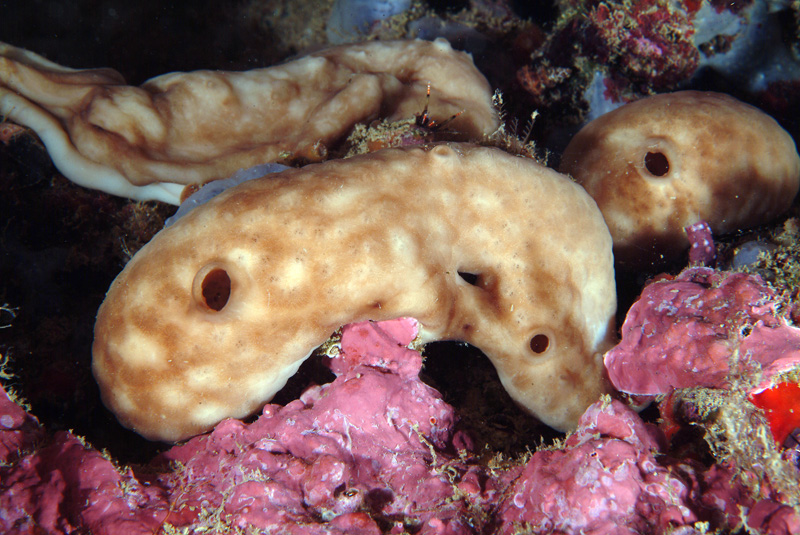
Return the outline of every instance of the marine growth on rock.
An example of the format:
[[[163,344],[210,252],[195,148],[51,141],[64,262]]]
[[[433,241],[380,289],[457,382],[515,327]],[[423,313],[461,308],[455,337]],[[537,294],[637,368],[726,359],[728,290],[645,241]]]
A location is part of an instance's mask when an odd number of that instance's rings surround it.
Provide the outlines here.
[[[0,43],[0,248],[0,334],[11,333],[23,316],[26,332],[0,341],[0,531],[17,534],[294,533],[482,535],[486,534],[800,534],[800,351],[797,222],[789,218],[780,237],[764,225],[790,210],[800,182],[800,159],[791,136],[764,112],[721,93],[682,91],[728,75],[731,86],[765,89],[759,96],[740,94],[795,131],[790,105],[800,84],[785,23],[759,3],[567,0],[522,20],[525,2],[469,0],[452,9],[417,1],[259,2],[243,8],[264,15],[262,28],[294,18],[269,53],[246,60],[287,62],[246,72],[198,71],[165,74],[132,88],[112,69],[71,70],[21,48]],[[131,255],[161,227],[169,206],[114,198],[155,199],[174,204],[209,180],[149,243]],[[18,149],[22,138],[48,165],[30,171]],[[535,159],[566,147],[557,173]],[[114,195],[77,188],[54,172],[42,144],[67,179]],[[71,232],[91,244],[81,250],[65,245]],[[743,51],[773,55],[723,64]],[[91,352],[91,325],[108,283],[117,274],[97,315]],[[617,311],[615,279],[623,281],[620,301],[630,309]],[[567,143],[587,113],[595,118]],[[14,301],[24,283],[35,297]],[[71,292],[52,297],[56,279]],[[673,270],[645,282],[655,268]],[[326,376],[308,379],[314,365]],[[329,46],[362,38],[378,41]]]

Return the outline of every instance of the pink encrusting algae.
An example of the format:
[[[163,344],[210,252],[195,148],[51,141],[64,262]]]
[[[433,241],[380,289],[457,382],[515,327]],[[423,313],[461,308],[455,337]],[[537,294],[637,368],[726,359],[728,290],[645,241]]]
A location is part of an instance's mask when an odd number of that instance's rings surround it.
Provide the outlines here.
[[[421,355],[409,347],[417,333],[417,321],[405,318],[379,323],[365,322],[344,327],[340,343],[325,346],[336,378],[332,383],[312,387],[287,406],[267,405],[254,423],[226,419],[210,432],[173,447],[142,467],[122,468],[69,432],[50,435],[5,395],[0,405],[0,442],[5,448],[0,477],[0,527],[4,532],[26,534],[83,531],[109,535],[159,533],[184,530],[217,533],[241,530],[304,534],[343,533],[364,535],[410,532],[429,534],[514,533],[524,529],[531,533],[700,533],[697,523],[713,517],[720,527],[735,525],[729,512],[752,506],[748,524],[773,535],[790,532],[773,527],[798,521],[777,498],[753,499],[737,482],[728,490],[715,483],[731,475],[715,465],[706,471],[697,463],[677,461],[666,455],[664,433],[618,401],[605,398],[588,408],[575,431],[565,441],[513,462],[497,460],[487,464],[469,450],[470,438],[457,431],[455,410],[433,389],[420,381]],[[698,492],[698,480],[709,486],[712,494]]]

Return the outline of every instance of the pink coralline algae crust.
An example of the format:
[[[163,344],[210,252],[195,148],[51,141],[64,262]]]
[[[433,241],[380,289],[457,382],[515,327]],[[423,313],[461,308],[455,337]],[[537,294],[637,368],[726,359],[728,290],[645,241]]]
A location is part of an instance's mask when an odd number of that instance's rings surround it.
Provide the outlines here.
[[[76,530],[98,534],[156,533],[163,524],[215,533],[233,528],[307,534],[322,533],[377,534],[385,530],[443,534],[469,533],[468,508],[494,496],[484,477],[442,450],[450,444],[454,413],[437,392],[420,381],[421,355],[404,346],[416,336],[417,324],[408,318],[380,324],[360,324],[344,328],[341,357],[334,360],[333,368],[339,375],[333,383],[308,389],[301,398],[283,407],[268,404],[253,424],[226,419],[211,432],[168,450],[135,474],[130,469],[120,472],[110,461],[69,433],[57,433],[48,444],[29,454],[22,450],[32,445],[27,435],[14,434],[31,420],[18,406],[3,406],[1,442],[11,463],[0,468],[0,533],[62,533]]]
[[[690,506],[690,487],[670,470],[659,464],[655,457],[663,438],[656,428],[642,422],[636,413],[617,401],[592,405],[581,418],[578,430],[568,438],[563,449],[536,452],[520,472],[510,472],[502,477],[511,484],[497,514],[502,523],[498,533],[509,534],[521,532],[538,534],[567,533],[622,535],[645,533],[673,533],[676,528],[692,525],[697,519]]]
[[[611,381],[618,390],[635,395],[658,395],[678,388],[703,387],[719,388],[725,386],[734,354],[742,364],[757,363],[763,367],[762,377],[766,379],[800,362],[800,329],[790,326],[778,314],[778,296],[758,276],[718,271],[703,267],[688,268],[673,279],[658,280],[645,287],[640,298],[629,311],[622,327],[622,341],[605,355],[605,364]]]
[[[44,431],[40,429],[37,420],[27,413],[9,397],[5,390],[0,389],[0,466],[15,461],[20,452],[28,450],[45,436]]]
[[[454,420],[454,410],[416,376],[421,366],[421,355],[393,341],[392,333],[408,343],[417,331],[410,319],[401,322],[387,325],[358,324],[344,330],[342,341],[343,358],[333,366],[339,377],[329,385],[308,389],[300,399],[282,407],[267,405],[258,421],[248,425],[235,420],[226,420],[206,436],[198,437],[163,454],[161,461],[180,463],[183,469],[160,482],[164,487],[181,490],[171,505],[181,512],[172,518],[178,526],[197,522],[200,509],[223,509],[222,514],[232,526],[307,533],[314,532],[381,533],[373,518],[383,519],[388,526],[397,521],[399,528],[409,524],[425,533],[464,533],[464,503],[456,498],[457,488],[442,468],[447,456],[434,453],[447,445]],[[335,520],[333,524],[316,523],[314,519]],[[465,496],[474,490],[465,485]],[[365,361],[353,362],[362,355]]]
[[[167,512],[158,489],[145,487],[136,480],[130,470],[120,474],[113,464],[99,452],[88,447],[72,434],[58,431],[49,444],[22,458],[11,466],[0,468],[0,532],[19,534],[45,534],[84,532],[140,535],[154,533]]]
[[[745,517],[751,532],[773,535],[795,535],[800,532],[800,515],[792,507],[770,499],[753,499],[751,493],[735,475],[735,469],[727,464],[719,464],[711,467],[702,474],[702,492],[699,497],[699,505],[712,512],[718,523],[732,528],[739,525]]]
[[[420,382],[421,355],[407,347],[418,331],[415,320],[403,319],[387,322],[354,324],[343,329],[339,353],[330,363],[338,377],[330,384],[313,387],[287,406],[267,405],[256,422],[224,421],[208,434],[171,448],[144,467],[122,468],[69,432],[50,434],[4,394],[0,398],[0,533],[29,534],[91,533],[95,535],[138,535],[175,532],[212,533],[352,534],[409,533],[452,535],[473,533],[690,534],[701,533],[695,522],[711,520],[711,529],[735,527],[746,510],[748,525],[759,533],[785,535],[797,532],[798,516],[790,509],[770,499],[755,500],[732,476],[732,469],[716,465],[704,471],[693,461],[677,462],[664,456],[664,434],[621,403],[607,398],[589,407],[563,445],[538,451],[525,461],[489,468],[463,446],[469,442],[453,430],[455,412],[436,391]]]

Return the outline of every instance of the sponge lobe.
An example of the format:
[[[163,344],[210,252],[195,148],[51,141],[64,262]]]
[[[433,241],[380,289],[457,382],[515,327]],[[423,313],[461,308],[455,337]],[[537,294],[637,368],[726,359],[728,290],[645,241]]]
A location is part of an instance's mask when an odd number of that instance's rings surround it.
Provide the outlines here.
[[[113,284],[97,316],[92,364],[105,402],[123,424],[151,439],[178,440],[207,430],[225,417],[243,417],[256,411],[278,391],[308,355],[342,325],[359,321],[414,317],[421,323],[421,342],[448,339],[468,341],[487,353],[511,397],[551,426],[568,430],[605,388],[600,354],[611,346],[616,302],[610,235],[595,204],[583,190],[567,178],[532,161],[487,148],[454,143],[424,148],[388,149],[355,158],[312,165],[244,183],[220,195],[161,232],[134,257]]]
[[[595,200],[603,213],[613,238],[615,257],[620,265],[633,268],[675,260],[689,245],[683,228],[704,219],[717,234],[766,223],[791,205],[800,184],[800,160],[792,138],[770,116],[725,94],[685,91],[649,97],[621,107],[590,122],[573,138],[563,154],[560,171],[572,175]]]

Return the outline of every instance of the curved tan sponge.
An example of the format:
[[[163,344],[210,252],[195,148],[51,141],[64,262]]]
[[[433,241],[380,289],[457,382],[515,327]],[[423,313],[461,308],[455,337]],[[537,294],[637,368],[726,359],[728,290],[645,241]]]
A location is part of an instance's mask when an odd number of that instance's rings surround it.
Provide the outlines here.
[[[431,83],[430,110],[441,120],[463,111],[447,128],[476,140],[498,128],[498,120],[491,103],[492,89],[467,54],[453,50],[446,41],[409,40],[362,43],[329,48],[277,66],[243,72],[205,71],[166,74],[149,80],[140,87],[126,86],[121,76],[111,69],[75,70],[60,66],[30,52],[0,42],[0,115],[31,128],[42,138],[57,168],[70,180],[86,187],[141,200],[155,199],[178,204],[183,185],[200,184],[232,175],[236,170],[268,162],[324,159],[327,149],[348,134],[355,124],[379,118],[395,120],[412,117],[425,106],[427,86]]]
[[[800,160],[792,138],[770,117],[759,110],[724,94],[684,91],[646,98],[624,106],[590,122],[575,136],[565,150],[559,171],[572,175],[585,188],[601,208],[612,235],[616,260],[623,266],[638,267],[673,260],[689,247],[684,227],[702,220],[707,221],[714,232],[724,233],[765,223],[787,209],[791,204],[800,184]]]
[[[207,430],[226,417],[244,417],[256,411],[280,389],[308,355],[342,325],[357,321],[410,317],[420,320],[422,342],[445,339],[464,340],[482,349],[493,362],[506,389],[516,401],[554,428],[568,429],[605,388],[601,354],[612,345],[616,298],[610,237],[598,208],[582,188],[553,170],[495,149],[454,144],[412,149],[387,149],[364,156],[312,165],[248,182],[225,192],[161,232],[135,255],[112,285],[97,315],[92,367],[105,403],[123,424],[148,438],[175,441]]]

